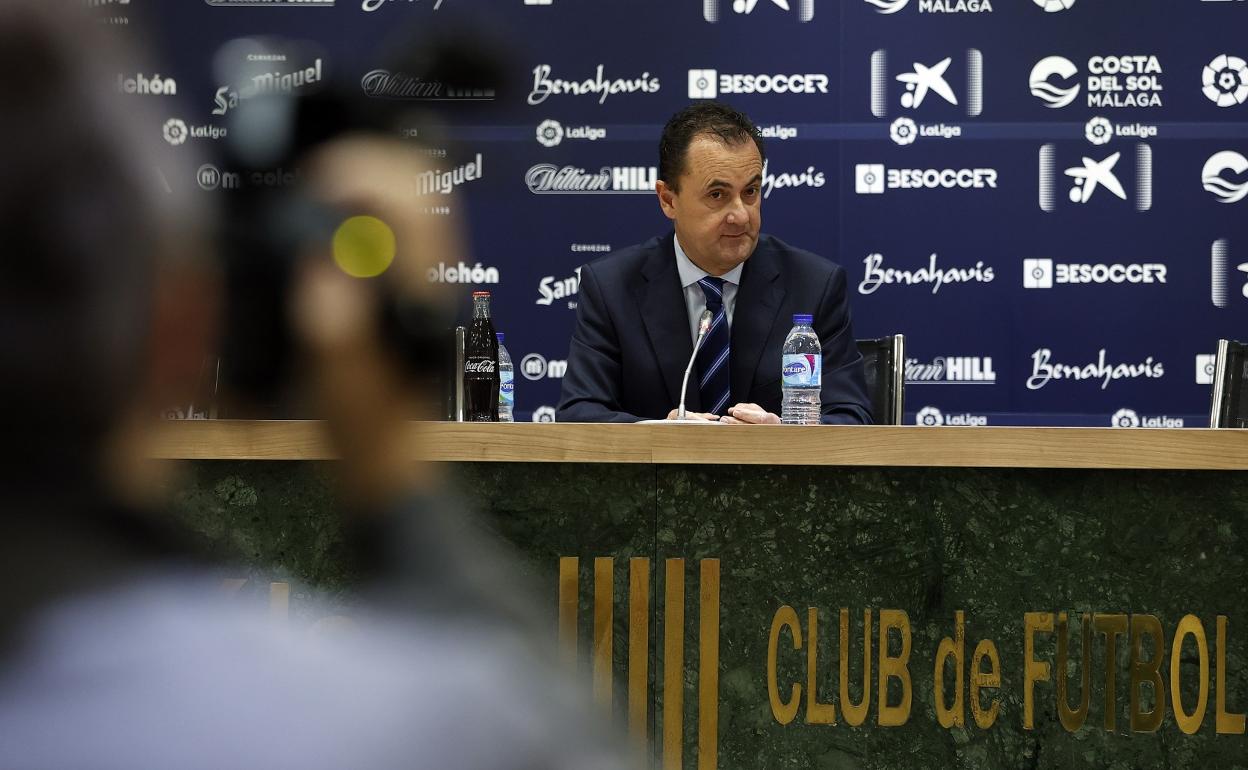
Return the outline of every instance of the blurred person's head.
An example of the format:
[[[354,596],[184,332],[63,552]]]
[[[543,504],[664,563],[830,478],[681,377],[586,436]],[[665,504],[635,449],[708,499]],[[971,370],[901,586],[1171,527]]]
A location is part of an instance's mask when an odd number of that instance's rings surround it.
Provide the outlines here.
[[[193,292],[161,258],[168,253],[180,202],[161,178],[177,172],[140,139],[147,130],[133,104],[124,104],[108,84],[122,62],[100,28],[81,10],[84,4],[47,0],[13,0],[0,4],[0,93],[5,94],[5,118],[0,123],[0,225],[5,255],[0,261],[0,434],[4,440],[0,479],[4,487],[74,489],[84,478],[99,475],[122,425],[128,424],[144,399],[171,397],[184,370],[202,365],[203,317],[196,315],[197,299],[208,292],[204,285]],[[189,238],[179,242],[182,257],[190,257],[195,247]]]
[[[314,147],[303,160],[308,196],[331,213],[335,225],[332,238],[305,251],[292,300],[295,328],[304,353],[304,374],[315,395],[318,414],[328,419],[330,429],[344,456],[343,473],[354,497],[377,500],[396,493],[395,485],[411,479],[412,434],[406,428],[409,419],[438,419],[443,404],[436,383],[449,362],[443,356],[455,299],[428,277],[439,261],[469,261],[457,218],[437,211],[457,210],[453,196],[419,194],[417,180],[433,170],[426,153],[412,143],[378,133],[347,134]]]

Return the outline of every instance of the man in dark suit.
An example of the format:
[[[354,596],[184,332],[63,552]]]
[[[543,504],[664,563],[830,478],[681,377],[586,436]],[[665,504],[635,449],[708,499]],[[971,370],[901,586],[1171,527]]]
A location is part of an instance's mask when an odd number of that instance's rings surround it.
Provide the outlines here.
[[[660,144],[659,180],[655,187],[663,213],[674,222],[674,233],[615,252],[582,268],[577,315],[557,419],[570,422],[624,422],[676,416],[684,371],[693,350],[704,308],[713,315],[689,381],[687,400],[690,417],[734,423],[780,423],[781,406],[781,351],[795,314],[811,314],[822,346],[822,422],[860,425],[871,422],[862,361],[852,333],[844,270],[840,266],[760,232],[764,150],[759,130],[746,116],[720,103],[701,103],[677,113],[665,126]]]

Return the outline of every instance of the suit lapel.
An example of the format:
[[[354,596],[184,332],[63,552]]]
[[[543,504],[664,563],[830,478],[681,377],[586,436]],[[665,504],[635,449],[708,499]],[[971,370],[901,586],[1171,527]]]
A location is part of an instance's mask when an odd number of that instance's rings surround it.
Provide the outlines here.
[[[731,339],[731,404],[739,403],[748,397],[759,366],[764,364],[772,366],[779,372],[780,361],[761,362],[765,345],[774,325],[785,294],[783,287],[778,280],[779,270],[768,237],[763,235],[755,252],[745,263],[734,309]]]
[[[673,407],[680,401],[680,387],[686,365],[693,351],[687,309],[678,273],[673,243],[674,235],[670,234],[658,242],[657,247],[642,268],[644,280],[639,298],[639,307],[646,330]],[[699,392],[692,377],[686,406],[691,410],[701,410]]]

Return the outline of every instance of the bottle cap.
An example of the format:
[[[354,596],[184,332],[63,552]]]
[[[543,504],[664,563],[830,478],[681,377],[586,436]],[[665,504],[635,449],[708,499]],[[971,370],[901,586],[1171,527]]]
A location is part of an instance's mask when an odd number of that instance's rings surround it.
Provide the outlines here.
[[[813,316],[809,314],[793,314],[793,323],[796,325],[810,325],[813,321]]]
[[[502,332],[497,332],[496,334],[496,338],[499,343],[503,343],[504,341],[504,333]]]
[[[479,297],[489,297],[491,293],[488,291],[475,291],[471,293],[474,298]]]

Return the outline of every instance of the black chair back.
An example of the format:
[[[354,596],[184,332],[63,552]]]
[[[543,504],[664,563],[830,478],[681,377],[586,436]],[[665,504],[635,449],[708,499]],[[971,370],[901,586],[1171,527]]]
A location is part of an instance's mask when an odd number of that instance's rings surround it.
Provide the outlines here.
[[[898,334],[876,339],[857,340],[857,346],[864,360],[867,389],[871,400],[874,423],[878,425],[901,425],[904,408],[904,368],[905,364],[904,335]]]
[[[1210,428],[1244,428],[1248,426],[1248,345],[1237,341],[1219,340],[1216,358],[1211,398]]]

